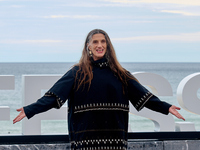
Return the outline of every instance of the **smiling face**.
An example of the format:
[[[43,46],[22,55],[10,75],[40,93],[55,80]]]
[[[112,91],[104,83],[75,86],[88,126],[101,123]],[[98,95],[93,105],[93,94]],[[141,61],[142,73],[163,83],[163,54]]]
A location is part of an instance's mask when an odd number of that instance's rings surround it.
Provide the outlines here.
[[[92,52],[94,61],[98,60],[104,57],[105,54],[107,49],[107,43],[104,35],[100,33],[96,34],[93,35],[91,40],[89,44],[89,48],[88,46],[89,50],[93,51]]]

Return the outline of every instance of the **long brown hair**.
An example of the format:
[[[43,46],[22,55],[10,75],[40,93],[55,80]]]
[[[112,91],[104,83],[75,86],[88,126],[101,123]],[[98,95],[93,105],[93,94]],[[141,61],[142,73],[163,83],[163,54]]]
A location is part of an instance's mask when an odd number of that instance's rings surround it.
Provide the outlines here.
[[[123,84],[123,85],[127,85],[127,80],[132,79],[138,81],[135,77],[129,74],[127,70],[122,67],[118,61],[116,55],[114,48],[108,35],[106,32],[100,29],[95,29],[91,31],[90,31],[87,36],[84,44],[84,48],[83,49],[81,58],[78,64],[75,65],[80,67],[76,74],[76,78],[78,81],[77,91],[79,89],[81,85],[86,86],[84,85],[89,84],[89,87],[87,88],[90,88],[91,82],[93,78],[92,67],[92,65],[88,48],[89,43],[91,40],[93,35],[95,34],[99,34],[99,33],[104,35],[106,40],[107,46],[107,50],[105,56],[108,62],[110,68],[119,78]],[[80,75],[81,79],[80,77],[78,80],[78,75]]]

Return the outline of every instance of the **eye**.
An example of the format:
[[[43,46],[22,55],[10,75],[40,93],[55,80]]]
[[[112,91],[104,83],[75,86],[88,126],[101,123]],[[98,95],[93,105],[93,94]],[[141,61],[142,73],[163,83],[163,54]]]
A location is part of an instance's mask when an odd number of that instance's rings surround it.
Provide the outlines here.
[[[102,43],[106,43],[106,40],[102,40]]]
[[[96,41],[93,41],[94,44],[98,43],[98,41],[94,40]]]

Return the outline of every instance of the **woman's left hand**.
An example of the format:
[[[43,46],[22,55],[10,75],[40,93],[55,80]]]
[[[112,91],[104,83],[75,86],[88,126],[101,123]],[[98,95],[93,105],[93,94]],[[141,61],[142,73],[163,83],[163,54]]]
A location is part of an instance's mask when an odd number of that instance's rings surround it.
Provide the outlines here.
[[[175,116],[180,119],[183,119],[185,122],[185,118],[183,118],[183,116],[176,110],[180,110],[180,108],[173,105],[169,108],[169,112]]]

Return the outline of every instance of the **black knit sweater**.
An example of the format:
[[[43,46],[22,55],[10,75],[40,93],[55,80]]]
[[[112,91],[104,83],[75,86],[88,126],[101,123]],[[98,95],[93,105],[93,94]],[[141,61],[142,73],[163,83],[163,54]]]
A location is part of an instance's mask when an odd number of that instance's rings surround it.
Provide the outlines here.
[[[72,149],[117,149],[127,149],[128,116],[129,108],[129,100],[137,110],[141,110],[144,106],[150,109],[164,114],[168,114],[170,104],[161,101],[135,80],[128,80],[128,85],[123,89],[122,83],[116,75],[111,70],[105,58],[93,62],[93,78],[90,87],[88,91],[88,85],[82,86],[77,90],[77,81],[75,78],[78,67],[74,67],[67,72],[61,79],[57,81],[51,89],[41,98],[37,102],[23,108],[28,119],[37,114],[46,111],[52,108],[60,108],[68,99],[68,123],[69,135],[72,147]]]

